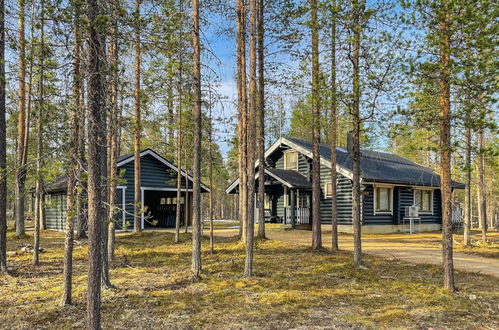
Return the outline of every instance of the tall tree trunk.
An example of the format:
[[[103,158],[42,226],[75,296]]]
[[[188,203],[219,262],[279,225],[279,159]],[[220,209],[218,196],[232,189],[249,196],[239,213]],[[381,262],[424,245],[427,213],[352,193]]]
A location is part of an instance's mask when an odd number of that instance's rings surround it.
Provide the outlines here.
[[[312,58],[312,104],[311,108],[312,114],[312,136],[313,148],[312,171],[312,250],[322,249],[321,223],[320,214],[320,197],[321,193],[320,182],[320,154],[319,150],[320,140],[320,124],[321,122],[319,104],[320,106],[319,93],[319,28],[317,16],[317,0],[310,0],[311,10]]]
[[[5,5],[4,0],[0,0],[0,274],[7,274],[8,270],[7,267],[6,250],[7,236],[6,238],[7,226],[7,216],[6,212],[7,206],[7,196],[6,153],[6,102],[5,63]]]
[[[71,129],[72,133],[68,153],[70,160],[68,172],[67,191],[67,213],[65,239],[63,274],[64,281],[63,288],[63,293],[61,301],[61,305],[68,305],[72,303],[72,279],[74,224],[75,216],[77,211],[76,196],[76,191],[81,188],[76,187],[76,183],[79,176],[80,166],[78,162],[78,154],[80,130],[80,118],[81,106],[80,102],[81,68],[80,37],[79,32],[81,9],[79,2],[74,2],[74,38],[75,40],[73,58],[73,106],[71,118]]]
[[[247,102],[246,79],[246,0],[238,0],[236,9],[237,13],[237,63],[238,73],[237,77],[238,89],[238,107],[239,123],[238,127],[239,149],[238,155],[239,161],[239,176],[240,180],[239,187],[239,206],[240,236],[243,242],[246,238],[247,202],[247,174],[246,170],[247,156],[246,136],[247,118]]]
[[[463,242],[465,246],[469,246],[471,243],[471,168],[471,138],[472,133],[470,127],[466,127],[465,140],[466,138],[465,163],[465,190],[464,213],[464,225]],[[469,120],[466,121],[469,123]]]
[[[439,24],[441,37],[440,44],[440,60],[439,94],[440,114],[440,137],[441,159],[441,183],[442,205],[442,250],[444,288],[451,292],[455,291],[453,263],[453,247],[451,213],[451,196],[452,192],[451,183],[451,160],[450,111],[451,107],[450,98],[450,33],[450,15],[448,7],[449,5],[446,0],[442,4],[444,12],[442,20]]]
[[[266,238],[265,231],[265,150],[265,90],[264,67],[264,50],[265,46],[264,41],[264,0],[258,0],[258,124],[258,145],[259,173],[258,199],[259,203],[258,232],[258,237],[262,239]]]
[[[105,201],[102,196],[101,177],[101,172],[106,163],[106,159],[101,156],[101,142],[106,140],[104,116],[106,109],[105,82],[106,60],[105,23],[98,18],[105,15],[105,4],[99,0],[86,0],[86,17],[89,23],[87,35],[88,41],[88,102],[89,108],[88,119],[89,125],[88,156],[88,272],[87,313],[87,329],[101,329],[100,307],[101,275],[101,249],[102,211]]]
[[[247,211],[246,244],[246,254],[244,276],[249,277],[253,275],[253,254],[254,232],[255,204],[255,161],[256,139],[257,85],[257,59],[256,55],[257,23],[257,0],[249,0],[250,22],[250,44],[249,49],[250,65],[249,69],[250,73],[249,90],[249,105],[247,135]]]
[[[199,277],[201,272],[201,220],[201,165],[201,120],[202,116],[201,111],[201,73],[199,27],[199,0],[193,0],[192,5],[192,20],[193,28],[192,32],[193,50],[193,76],[194,80],[193,93],[194,108],[193,106],[194,128],[194,146],[193,169],[193,211],[192,240],[193,247],[192,254],[192,261],[191,270],[194,277]]]
[[[111,3],[112,22],[111,27],[110,50],[110,64],[111,70],[110,85],[110,107],[109,126],[108,141],[109,147],[108,160],[109,188],[109,194],[108,198],[109,210],[108,243],[108,261],[114,260],[115,252],[115,239],[116,215],[118,210],[116,206],[117,176],[117,161],[119,152],[118,147],[118,127],[119,123],[118,90],[118,70],[119,60],[118,37],[118,14],[119,16],[118,0],[113,0]],[[126,212],[123,208],[122,212]]]
[[[482,128],[479,132],[479,162],[478,167],[479,183],[478,187],[479,201],[479,221],[481,228],[482,240],[483,244],[487,242],[487,199],[485,179],[485,144],[484,129]]]
[[[44,0],[42,0],[40,4],[41,9],[40,26],[40,54],[39,77],[39,86],[38,90],[39,94],[39,102],[37,114],[37,146],[36,169],[35,194],[34,227],[35,227],[33,251],[33,264],[38,266],[39,262],[40,234],[42,207],[40,200],[42,192],[42,183],[41,172],[43,148],[43,126],[42,122],[44,101],[44,56],[45,52],[44,33]],[[30,83],[29,89],[30,91],[30,99],[29,103],[31,103],[32,77],[32,62],[31,60],[30,69],[30,75],[29,79]],[[34,22],[32,22],[31,35],[32,44],[33,43],[34,27]],[[34,4],[32,14],[34,18]],[[33,54],[33,45],[31,48]],[[29,105],[27,109],[31,109]]]
[[[210,184],[209,203],[209,209],[210,231],[210,250],[213,255],[214,251],[214,225],[213,221],[214,215],[214,196],[215,188],[213,182],[213,150],[212,152],[213,146],[213,125],[212,108],[211,89],[207,92],[209,93],[209,149],[209,180]]]
[[[86,236],[84,226],[86,218],[86,214],[84,205],[86,186],[86,181],[83,179],[82,174],[86,169],[86,152],[85,147],[86,135],[86,131],[85,127],[86,123],[86,109],[84,101],[84,88],[83,79],[79,79],[79,83],[76,87],[78,88],[79,98],[78,105],[79,103],[80,114],[78,117],[79,121],[78,154],[78,162],[77,183],[79,187],[76,192],[76,216],[75,220],[76,224],[76,239],[81,239]],[[82,43],[81,28],[77,25],[75,28],[75,47],[78,47],[78,52],[82,55]],[[80,62],[80,76],[83,77],[82,66]]]
[[[352,61],[353,71],[353,81],[352,88],[353,92],[352,109],[352,120],[353,144],[351,153],[353,174],[352,203],[352,218],[354,234],[354,262],[358,267],[362,262],[361,235],[361,203],[360,180],[360,163],[361,159],[360,146],[360,99],[361,95],[360,84],[360,43],[361,35],[360,16],[365,7],[365,1],[353,0],[353,43],[352,47],[353,51]]]
[[[337,174],[336,170],[337,160],[336,154],[337,138],[337,129],[338,125],[337,120],[337,99],[336,76],[336,27],[337,13],[336,0],[333,0],[331,11],[331,110],[331,130],[330,134],[331,138],[331,202],[332,240],[332,250],[336,251],[339,250],[338,241],[338,229],[337,206]]]
[[[26,171],[25,165],[25,161],[27,153],[26,136],[28,133],[26,129],[26,85],[25,81],[26,65],[26,59],[25,50],[26,46],[25,33],[25,0],[19,0],[19,68],[18,73],[19,89],[18,94],[19,98],[18,107],[18,128],[17,151],[17,159],[18,165],[16,174],[15,195],[15,206],[16,228],[16,233],[17,237],[22,237],[25,235],[24,212],[24,191]]]
[[[140,10],[141,0],[136,0],[135,5],[135,46],[135,60],[134,65],[135,77],[134,100],[135,123],[134,128],[134,232],[139,232],[142,230],[141,223],[141,211],[143,207],[141,204],[141,178],[140,155],[141,125],[141,113],[140,109],[141,97],[140,85],[141,65],[140,26]]]
[[[182,186],[182,164],[181,160],[182,152],[181,154],[182,146],[182,123],[183,101],[183,90],[182,86],[183,82],[183,46],[182,42],[180,48],[178,55],[179,66],[177,90],[178,94],[177,117],[177,142],[176,151],[178,172],[177,173],[177,187],[176,210],[175,235],[175,242],[177,245],[180,241],[181,206]],[[180,5],[181,25],[179,31],[179,40],[183,40],[183,21],[184,23],[183,14],[183,0],[181,0]],[[186,188],[185,197],[188,193],[188,187],[186,184]],[[184,205],[188,205],[186,203],[184,197]],[[187,207],[186,206],[185,211],[186,213]]]

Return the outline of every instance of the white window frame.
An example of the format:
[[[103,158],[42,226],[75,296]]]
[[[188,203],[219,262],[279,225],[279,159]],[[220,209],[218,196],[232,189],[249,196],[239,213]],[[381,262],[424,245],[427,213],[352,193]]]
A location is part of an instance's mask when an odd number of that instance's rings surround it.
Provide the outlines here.
[[[422,210],[420,205],[417,205],[419,208],[419,214],[429,214],[433,215],[434,209],[434,199],[433,201],[434,195],[434,189],[430,188],[414,188],[413,191],[413,205],[416,205],[416,193],[418,191],[429,191],[430,193],[430,210]]]
[[[287,187],[284,187],[284,208],[288,207],[289,205],[289,198],[288,191]]]
[[[324,184],[324,193],[325,199],[329,199],[332,198],[332,190],[330,195],[329,193],[328,195],[328,191],[327,187],[330,183],[331,185],[331,190],[332,188],[332,182],[330,179],[329,181],[325,181]]]
[[[289,170],[293,170],[297,171],[298,170],[299,156],[297,151],[295,150],[291,150],[284,152],[284,169]],[[288,168],[287,159],[287,158],[289,154],[296,154],[296,167],[294,168]]]
[[[392,185],[377,184],[373,186],[374,190],[373,198],[374,196],[373,205],[373,214],[376,215],[393,215],[393,206],[394,200],[393,196],[394,192],[394,187],[396,186]],[[389,193],[390,197],[389,205],[390,209],[390,211],[377,211],[377,188],[386,188],[390,189]]]

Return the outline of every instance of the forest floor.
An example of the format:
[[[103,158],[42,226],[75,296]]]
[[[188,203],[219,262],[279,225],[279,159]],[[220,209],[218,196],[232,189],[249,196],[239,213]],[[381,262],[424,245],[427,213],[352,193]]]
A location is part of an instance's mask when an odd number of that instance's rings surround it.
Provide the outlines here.
[[[362,248],[364,253],[394,259],[399,259],[411,262],[418,263],[440,265],[442,260],[441,243],[441,232],[430,232],[432,233],[404,234],[362,234]],[[467,247],[462,244],[462,235],[454,234],[454,263],[456,268],[467,271],[478,272],[499,277],[499,231],[490,231],[487,235],[488,243],[484,244],[480,242],[481,234],[477,231],[473,231],[472,240],[473,244]],[[311,230],[290,230],[289,226],[278,224],[266,224],[267,239],[277,240],[307,245],[311,245]],[[216,224],[215,236],[228,237],[238,235],[238,230],[225,223],[225,229],[222,224]],[[341,250],[353,251],[353,235],[340,233],[339,238],[339,246]],[[331,247],[331,230],[322,230],[323,247]]]
[[[180,244],[173,244],[173,234],[165,231],[148,231],[138,234],[118,233],[116,260],[111,263],[111,279],[116,288],[103,290],[102,299],[103,327],[107,329],[209,328],[216,329],[267,328],[296,328],[300,329],[323,328],[499,328],[499,279],[491,276],[458,271],[456,275],[458,293],[450,294],[441,289],[441,267],[434,265],[424,265],[370,255],[364,256],[364,266],[360,269],[353,266],[351,253],[347,251],[333,253],[327,250],[316,252],[301,244],[276,240],[257,241],[255,253],[254,278],[243,278],[244,248],[234,237],[216,237],[216,254],[209,254],[207,238],[203,243],[203,275],[200,281],[191,280],[189,269],[191,253],[190,234],[182,234]],[[64,307],[58,305],[62,291],[63,233],[48,231],[42,233],[41,265],[33,268],[30,254],[21,251],[22,247],[32,243],[32,231],[25,239],[16,239],[10,230],[8,243],[10,276],[0,278],[0,329],[64,329],[84,327],[85,312],[87,244],[85,240],[76,241],[74,253],[74,306]]]

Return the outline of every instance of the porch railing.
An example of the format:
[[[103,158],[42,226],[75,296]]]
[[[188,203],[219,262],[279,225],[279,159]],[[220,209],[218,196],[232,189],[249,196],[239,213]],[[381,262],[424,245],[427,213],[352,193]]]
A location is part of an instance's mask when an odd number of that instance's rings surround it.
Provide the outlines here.
[[[309,208],[295,208],[295,224],[309,224],[310,222],[310,213]],[[291,216],[291,208],[286,206],[285,211],[285,224],[290,224],[292,223]]]

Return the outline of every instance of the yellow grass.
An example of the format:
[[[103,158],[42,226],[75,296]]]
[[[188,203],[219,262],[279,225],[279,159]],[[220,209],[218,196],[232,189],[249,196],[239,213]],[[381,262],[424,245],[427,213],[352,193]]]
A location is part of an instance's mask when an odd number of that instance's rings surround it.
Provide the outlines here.
[[[192,282],[189,271],[191,251],[190,235],[183,234],[181,244],[175,246],[172,234],[167,232],[146,232],[139,234],[118,234],[117,258],[112,264],[111,278],[116,290],[103,290],[103,328],[132,329],[173,328],[289,328],[296,327],[415,328],[428,327],[461,328],[499,328],[499,279],[488,276],[458,272],[457,277],[458,293],[450,294],[441,289],[441,272],[438,266],[408,264],[400,261],[365,256],[365,268],[357,269],[352,265],[350,253],[313,252],[304,246],[276,241],[258,241],[255,253],[255,278],[242,278],[244,263],[243,246],[232,238],[216,238],[216,254],[211,255],[206,249],[203,253],[203,278]],[[24,328],[66,329],[83,327],[85,315],[86,257],[86,241],[78,242],[75,246],[74,306],[64,307],[58,306],[61,293],[63,237],[62,233],[46,231],[43,235],[42,246],[45,250],[41,255],[42,265],[36,268],[31,265],[31,255],[20,252],[20,246],[31,243],[31,237],[18,241],[9,233],[9,251],[18,251],[17,255],[8,259],[13,276],[0,278],[0,327],[5,329]]]

